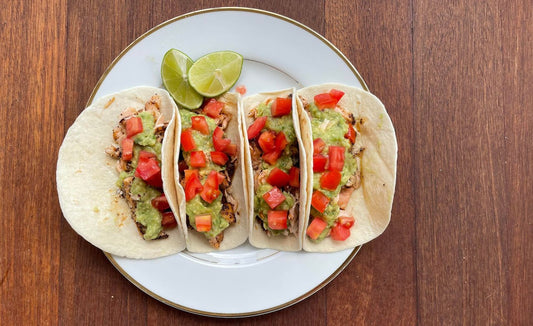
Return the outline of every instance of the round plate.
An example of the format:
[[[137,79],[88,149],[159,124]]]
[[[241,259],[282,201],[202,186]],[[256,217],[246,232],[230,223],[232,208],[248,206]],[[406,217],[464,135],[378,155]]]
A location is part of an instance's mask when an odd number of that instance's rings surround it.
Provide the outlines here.
[[[283,16],[265,11],[247,8],[214,8],[190,13],[174,18],[151,29],[123,50],[106,70],[91,94],[88,105],[96,98],[133,86],[146,85],[162,87],[160,67],[163,56],[169,48],[176,48],[189,55],[193,60],[213,51],[230,50],[240,53],[245,59],[241,76],[236,86],[245,85],[248,94],[292,87],[300,87],[329,82],[337,82],[357,86],[367,90],[365,83],[355,68],[340,51],[322,36],[302,24]],[[115,267],[130,281],[143,291],[160,301],[179,309],[197,314],[220,317],[238,317],[258,315],[275,311],[287,307],[308,297],[323,287],[341,272],[353,258],[360,248],[325,254],[301,252],[292,253],[257,249],[247,244],[232,250],[207,254],[192,254],[187,251],[163,258],[148,260],[132,260],[105,254]]]

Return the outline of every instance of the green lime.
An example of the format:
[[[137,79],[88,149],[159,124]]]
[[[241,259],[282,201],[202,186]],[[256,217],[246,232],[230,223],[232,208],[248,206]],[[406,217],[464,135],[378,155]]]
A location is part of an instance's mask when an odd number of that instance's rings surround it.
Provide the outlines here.
[[[203,97],[194,90],[189,83],[187,74],[194,62],[185,54],[175,49],[171,49],[165,53],[161,66],[161,75],[164,86],[178,104],[189,109],[195,109],[201,106],[203,102]]]
[[[207,97],[215,97],[229,90],[238,80],[242,70],[243,58],[240,54],[230,51],[220,51],[208,54],[195,61],[189,70],[188,75],[189,82],[194,89],[200,94]]]

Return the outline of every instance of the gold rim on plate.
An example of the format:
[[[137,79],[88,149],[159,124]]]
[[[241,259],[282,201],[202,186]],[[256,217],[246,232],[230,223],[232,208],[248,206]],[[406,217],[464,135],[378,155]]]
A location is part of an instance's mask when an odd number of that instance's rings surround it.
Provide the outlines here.
[[[175,22],[189,17],[211,12],[232,11],[248,12],[270,16],[285,21],[303,29],[317,38],[334,51],[345,63],[350,69],[358,80],[364,90],[369,91],[365,82],[357,70],[341,51],[324,37],[309,27],[295,20],[279,14],[255,8],[239,7],[220,7],[218,8],[209,8],[191,12],[175,17],[156,26],[144,33],[126,47],[112,62],[104,72],[95,86],[86,104],[86,107],[91,104],[102,83],[112,69],[123,56],[134,46],[146,37],[165,26]],[[194,309],[174,303],[154,293],[139,283],[132,277],[119,265],[111,254],[104,252],[107,258],[120,273],[128,280],[138,288],[155,299],[172,307],[195,314],[212,317],[250,317],[269,313],[286,308],[303,300],[309,297],[324,287],[343,271],[346,266],[351,262],[362,246],[357,246],[350,254],[339,268],[325,280],[306,293],[294,299],[277,306],[261,310],[242,313],[215,313]]]

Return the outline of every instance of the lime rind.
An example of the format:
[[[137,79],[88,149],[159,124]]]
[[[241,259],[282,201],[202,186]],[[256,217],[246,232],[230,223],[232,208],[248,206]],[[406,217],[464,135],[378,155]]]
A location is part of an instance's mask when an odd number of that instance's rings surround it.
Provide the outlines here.
[[[191,86],[188,79],[188,72],[193,63],[193,61],[184,53],[176,49],[170,49],[165,54],[161,66],[161,75],[164,86],[178,104],[189,109],[195,109],[201,106],[203,102],[203,96],[197,93]]]
[[[240,54],[232,51],[218,51],[206,55],[200,58],[189,68],[188,75],[188,79],[191,86],[200,94],[207,97],[215,97],[227,91],[236,83],[240,76],[242,70],[243,58]]]

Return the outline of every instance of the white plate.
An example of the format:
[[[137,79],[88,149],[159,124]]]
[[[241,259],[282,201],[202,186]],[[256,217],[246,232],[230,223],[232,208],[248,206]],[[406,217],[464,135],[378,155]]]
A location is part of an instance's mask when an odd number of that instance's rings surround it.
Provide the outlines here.
[[[132,43],[115,59],[105,72],[93,91],[88,104],[95,98],[127,88],[140,85],[162,86],[160,75],[160,64],[163,56],[168,49],[175,48],[184,52],[194,59],[213,51],[230,50],[240,53],[245,59],[241,76],[237,84],[246,86],[248,94],[285,88],[294,86],[299,87],[328,82],[339,82],[367,89],[360,75],[344,55],[327,40],[309,28],[291,19],[269,12],[247,8],[216,8],[189,13],[170,20],[150,30]],[[223,317],[236,317],[258,315],[282,309],[306,298],[322,288],[342,271],[361,248],[326,254],[300,252],[292,253],[256,249],[247,244],[233,250],[209,254],[193,254],[186,252],[163,258],[150,260],[132,260],[106,254],[115,267],[130,281],[149,295],[175,308],[203,315]]]

